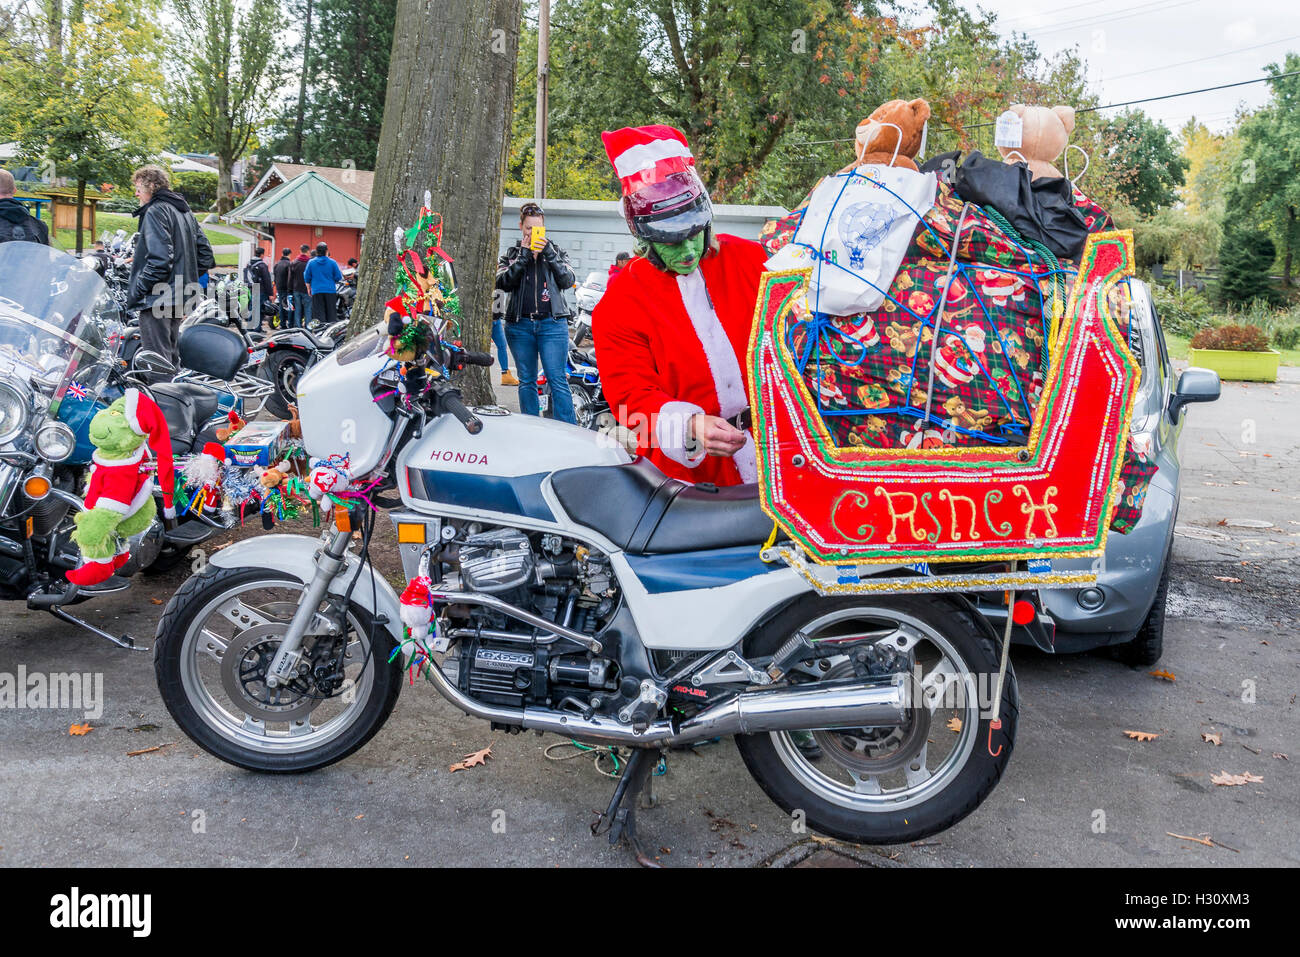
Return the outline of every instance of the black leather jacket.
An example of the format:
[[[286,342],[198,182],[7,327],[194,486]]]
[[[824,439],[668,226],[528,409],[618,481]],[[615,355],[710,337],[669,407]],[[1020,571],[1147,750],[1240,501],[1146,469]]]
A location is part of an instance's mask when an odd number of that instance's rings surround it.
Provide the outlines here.
[[[127,307],[153,311],[157,314],[174,317],[184,315],[187,297],[193,297],[199,274],[215,267],[215,259],[209,242],[183,197],[169,190],[159,190],[151,201],[134,211],[140,222],[139,233],[134,250],[127,293]]]
[[[556,317],[567,317],[572,313],[561,291],[575,286],[575,275],[568,261],[567,254],[553,242],[548,239],[540,257],[550,296],[551,314]],[[519,241],[499,258],[495,287],[511,294],[518,292],[526,268],[531,268],[536,256]],[[522,304],[518,295],[513,295],[502,316],[510,323],[520,318]]]

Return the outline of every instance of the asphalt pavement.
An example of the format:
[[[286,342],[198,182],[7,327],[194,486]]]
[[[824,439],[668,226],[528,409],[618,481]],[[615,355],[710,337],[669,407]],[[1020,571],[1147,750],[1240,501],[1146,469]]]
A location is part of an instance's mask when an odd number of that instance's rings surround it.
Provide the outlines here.
[[[656,806],[641,813],[642,841],[665,866],[856,866],[1078,865],[1108,867],[1300,865],[1300,735],[1297,730],[1300,503],[1300,373],[1285,368],[1283,382],[1265,385],[1226,384],[1219,403],[1192,407],[1183,438],[1184,480],[1164,657],[1156,668],[1131,669],[1100,653],[1054,657],[1018,647],[1012,653],[1022,699],[1017,745],[1003,780],[980,808],[951,830],[915,844],[862,849],[803,834],[751,781],[731,740],[672,755],[655,785]],[[88,718],[79,710],[24,708],[0,711],[0,864],[33,866],[246,865],[634,866],[630,856],[587,830],[614,787],[589,754],[570,758],[558,737],[497,734],[443,702],[428,686],[405,687],[392,718],[365,748],[339,764],[306,776],[267,776],[234,769],[199,750],[171,722],[155,689],[151,654],[129,653],[17,603],[0,604],[0,674],[76,672],[102,676],[102,714]],[[150,642],[161,607],[189,573],[185,567],[73,609],[105,628]],[[490,744],[493,757],[483,766],[451,773],[450,764]],[[391,531],[380,523],[381,569],[395,577]],[[1213,783],[1219,773],[1253,776],[1242,786]],[[1129,738],[1126,730],[1158,734],[1147,742]],[[89,734],[71,735],[69,726],[89,723]]]

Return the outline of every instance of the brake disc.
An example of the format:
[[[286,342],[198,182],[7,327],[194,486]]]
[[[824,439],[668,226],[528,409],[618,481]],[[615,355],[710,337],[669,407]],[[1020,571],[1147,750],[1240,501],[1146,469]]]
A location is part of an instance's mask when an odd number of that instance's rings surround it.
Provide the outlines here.
[[[905,768],[926,743],[931,724],[931,714],[928,708],[923,706],[909,709],[909,723],[892,728],[816,730],[812,732],[814,738],[828,756],[838,764],[850,770],[869,775],[883,774]],[[847,660],[841,662],[823,675],[823,680],[846,677],[853,672],[852,664]]]
[[[249,716],[261,721],[294,722],[306,717],[321,701],[313,695],[313,686],[308,677],[296,676],[285,684],[272,688],[265,683],[266,674],[284,637],[288,622],[276,622],[246,629],[231,640],[221,659],[221,677],[223,687],[234,703]]]

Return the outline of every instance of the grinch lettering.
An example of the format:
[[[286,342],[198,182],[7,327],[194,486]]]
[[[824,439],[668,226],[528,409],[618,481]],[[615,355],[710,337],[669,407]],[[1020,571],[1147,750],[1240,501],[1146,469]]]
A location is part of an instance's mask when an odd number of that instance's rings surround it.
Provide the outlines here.
[[[864,544],[909,544],[909,540],[928,543],[969,541],[978,542],[985,538],[1005,539],[1012,533],[1012,524],[1004,519],[1006,508],[995,518],[990,510],[1004,501],[1003,492],[997,489],[984,490],[983,494],[961,495],[946,487],[934,492],[891,491],[877,484],[870,494],[860,489],[845,490],[832,501],[829,511],[829,526],[846,540]],[[1013,514],[1025,515],[1024,534],[1026,539],[1058,537],[1054,516],[1059,507],[1050,501],[1058,492],[1056,485],[1042,489],[1043,501],[1038,504],[1027,486],[1018,483],[1013,489],[1013,498],[1007,504]],[[877,526],[885,533],[881,542],[877,537]]]

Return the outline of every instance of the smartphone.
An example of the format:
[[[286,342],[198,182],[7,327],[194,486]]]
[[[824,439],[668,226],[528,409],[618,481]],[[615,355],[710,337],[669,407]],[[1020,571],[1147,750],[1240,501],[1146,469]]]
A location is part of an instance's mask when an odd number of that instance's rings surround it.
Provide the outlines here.
[[[531,228],[530,246],[535,252],[541,250],[545,244],[545,226],[535,226]]]

